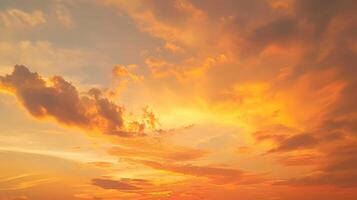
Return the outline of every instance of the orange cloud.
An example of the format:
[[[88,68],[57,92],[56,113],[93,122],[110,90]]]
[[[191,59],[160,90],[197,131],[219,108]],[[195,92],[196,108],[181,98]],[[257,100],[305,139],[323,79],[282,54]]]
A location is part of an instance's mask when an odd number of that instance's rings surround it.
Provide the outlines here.
[[[349,0],[335,1],[284,0],[254,1],[229,1],[223,2],[211,0],[202,2],[198,1],[137,1],[130,3],[118,0],[107,0],[106,3],[116,6],[123,11],[127,12],[143,31],[163,40],[166,44],[175,43],[185,50],[179,55],[174,55],[174,59],[166,58],[161,54],[147,56],[146,63],[154,78],[161,82],[168,77],[177,78],[178,84],[168,85],[184,99],[198,100],[197,107],[207,106],[217,116],[228,116],[247,131],[252,133],[253,139],[269,153],[264,156],[277,158],[285,166],[300,165],[313,165],[314,169],[310,171],[314,177],[301,175],[301,183],[308,182],[316,184],[354,185],[347,175],[356,178],[355,171],[338,168],[337,173],[327,170],[325,165],[329,166],[340,162],[338,157],[344,158],[343,152],[336,155],[331,152],[332,147],[338,148],[355,143],[356,137],[357,112],[356,77],[356,37],[354,28],[357,22],[354,12],[357,4]],[[356,156],[345,158],[346,165],[354,166]],[[299,182],[298,176],[293,182]]]
[[[145,78],[135,73],[134,65],[125,66],[116,65],[111,74],[118,85],[131,81],[143,83],[133,91],[141,90],[135,97],[145,103],[149,100],[162,109],[160,114],[173,115],[165,119],[174,124],[191,120],[205,128],[186,131],[183,135],[161,134],[167,132],[158,128],[160,124],[153,112],[145,108],[141,120],[128,120],[125,115],[125,109],[108,99],[102,90],[94,89],[84,93],[79,92],[75,86],[58,76],[46,79],[22,66],[16,66],[12,74],[0,77],[0,90],[14,94],[22,105],[36,118],[50,117],[62,124],[79,127],[87,131],[98,131],[108,135],[117,135],[131,139],[121,138],[107,153],[129,164],[139,164],[145,170],[135,169],[135,173],[152,178],[159,174],[165,184],[160,182],[159,189],[146,188],[143,180],[101,178],[93,179],[92,184],[106,189],[103,196],[113,199],[117,197],[112,192],[126,191],[122,198],[135,199],[243,199],[355,199],[357,183],[357,136],[357,97],[356,58],[357,48],[356,27],[357,19],[355,13],[357,3],[350,0],[228,0],[224,1],[212,0],[156,0],[103,0],[98,3],[115,6],[123,14],[127,14],[138,27],[142,31],[160,43],[156,48],[144,50],[142,61],[143,72],[148,72]],[[98,162],[94,164],[114,173],[118,165]],[[144,135],[147,129],[160,133],[152,137],[131,137]],[[212,152],[200,151],[202,141],[207,141],[209,148]],[[211,128],[217,124],[231,128],[226,136],[224,128],[217,130]],[[22,23],[29,24],[19,12],[15,14]],[[166,174],[187,178],[179,181]],[[212,137],[212,132],[222,132],[220,137]],[[226,168],[217,164],[223,163]]]

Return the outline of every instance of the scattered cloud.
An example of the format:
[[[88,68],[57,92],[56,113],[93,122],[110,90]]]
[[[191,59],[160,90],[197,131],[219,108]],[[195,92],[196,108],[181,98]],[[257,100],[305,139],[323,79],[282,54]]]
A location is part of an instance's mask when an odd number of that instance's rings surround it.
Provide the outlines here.
[[[13,28],[13,27],[17,28],[30,27],[34,27],[42,25],[47,23],[45,16],[42,11],[38,10],[33,11],[32,13],[17,9],[8,9],[8,10],[0,12],[0,18],[2,22],[6,27]]]
[[[74,26],[74,23],[73,18],[70,12],[64,5],[58,4],[55,7],[55,12],[57,19],[61,25],[62,24],[65,27],[70,28]]]

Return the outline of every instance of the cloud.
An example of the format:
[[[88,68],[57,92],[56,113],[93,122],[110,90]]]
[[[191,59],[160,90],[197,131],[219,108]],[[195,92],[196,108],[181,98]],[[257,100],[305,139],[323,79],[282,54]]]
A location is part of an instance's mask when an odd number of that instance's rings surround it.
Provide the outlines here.
[[[168,163],[161,163],[152,161],[142,160],[135,161],[136,162],[150,167],[158,170],[162,170],[187,175],[199,177],[205,177],[211,179],[214,183],[219,184],[252,184],[264,182],[264,179],[262,175],[256,175],[247,173],[247,172],[235,169],[217,167],[189,165]]]
[[[45,178],[43,174],[21,174],[16,176],[4,178],[3,177],[0,181],[0,187],[1,185],[0,191],[5,191],[18,190],[32,188],[41,185],[45,185],[56,181],[55,178],[46,177]]]
[[[275,124],[267,127],[262,127],[261,130],[257,131],[252,134],[255,139],[257,142],[270,141],[276,142],[276,143],[284,141],[290,135],[292,135],[300,132],[297,130],[293,128],[285,126],[281,124]]]
[[[184,50],[179,46],[178,46],[173,43],[168,42],[166,43],[165,44],[163,48],[168,50],[172,52],[173,53],[183,53]]]
[[[160,45],[174,53],[168,55],[156,49],[144,55],[145,63],[152,76],[145,77],[146,85],[162,85],[176,96],[170,98],[162,94],[157,96],[157,88],[150,89],[150,97],[167,100],[169,105],[181,109],[191,105],[205,117],[212,113],[212,121],[239,127],[242,135],[250,132],[257,143],[251,145],[268,153],[263,155],[261,159],[278,159],[285,169],[290,172],[291,166],[310,167],[307,173],[300,172],[295,178],[285,180],[279,184],[294,185],[319,185],[356,186],[356,153],[354,149],[357,129],[356,104],[357,100],[356,59],[356,3],[351,0],[315,0],[259,1],[228,0],[224,2],[214,0],[140,1],[106,0],[105,2],[115,6],[132,18],[141,30],[162,41]],[[145,120],[129,122],[124,118],[124,108],[112,102],[102,94],[102,90],[94,89],[85,94],[80,93],[72,84],[60,77],[47,80],[28,71],[17,80],[15,73],[1,77],[0,85],[5,90],[15,94],[29,112],[36,118],[51,117],[63,124],[80,127],[86,130],[97,130],[106,134],[129,136],[143,132],[147,128],[156,129],[157,119],[150,111],[144,111]],[[247,172],[230,168],[203,166],[197,163],[190,165],[173,163],[173,161],[191,161],[201,157],[207,153],[194,149],[188,149],[175,146],[141,143],[136,140],[129,145],[121,144],[109,150],[110,154],[120,157],[151,160],[141,163],[152,168],[187,175],[206,178],[222,183],[239,183],[246,178]],[[139,79],[129,66],[117,65],[112,72],[116,80],[128,79],[133,80]],[[222,158],[237,161],[225,153]],[[191,118],[196,117],[191,110],[187,109]],[[269,164],[263,168],[270,168]]]
[[[126,66],[117,64],[112,69],[112,73],[113,83],[114,81],[116,85],[116,89],[112,93],[113,96],[117,96],[122,93],[127,86],[131,83],[138,83],[143,81],[144,77],[136,74],[134,71],[138,66],[134,64],[131,64]]]
[[[114,166],[114,164],[110,162],[100,161],[95,161],[97,162],[92,162],[86,163],[92,165],[93,165],[100,168],[110,168]]]
[[[25,196],[18,196],[11,199],[12,200],[28,200],[29,198]]]
[[[202,157],[208,154],[208,152],[202,150],[185,147],[181,147],[176,145],[170,144],[166,144],[162,141],[158,142],[154,141],[150,141],[141,143],[139,141],[135,141],[135,143],[124,146],[116,146],[109,149],[108,153],[112,155],[117,156],[121,158],[131,158],[150,159],[154,160],[175,161],[183,161],[194,160]]]
[[[343,187],[357,187],[357,183],[356,179],[357,175],[357,161],[356,156],[357,150],[356,145],[356,141],[352,142],[346,142],[341,144],[337,144],[329,146],[325,151],[325,156],[316,155],[314,159],[316,162],[316,157],[321,160],[317,164],[318,168],[314,171],[306,175],[301,176],[278,182],[275,184],[296,185],[333,185]],[[307,159],[305,159],[304,163],[309,164]]]
[[[311,135],[307,133],[303,134],[292,136],[282,141],[279,145],[279,146],[274,149],[273,149],[269,152],[276,152],[283,151],[294,150],[304,148],[312,148],[316,145],[318,144],[318,139]]]
[[[190,30],[195,29],[194,25],[203,26],[199,24],[205,19],[204,13],[198,9],[189,1],[184,0],[180,1],[148,1],[146,2],[142,1],[128,2],[120,0],[107,0],[100,3],[110,5],[114,5],[123,10],[127,11],[130,16],[136,21],[140,29],[151,34],[156,37],[171,41],[177,41],[186,44],[191,44],[200,39]]]
[[[99,65],[102,66],[111,66],[111,60],[105,55],[82,48],[67,48],[59,46],[50,41],[44,40],[36,40],[32,41],[27,39],[16,41],[0,41],[0,65],[11,69],[15,63],[24,63],[24,65],[31,66],[32,69],[42,71],[49,70],[53,73],[63,73],[63,71],[72,71],[87,69],[87,66]],[[67,60],[72,60],[69,64]],[[53,66],[63,66],[61,67],[55,67]]]
[[[126,137],[144,135],[144,124],[137,122],[128,122],[129,126],[124,122],[123,115],[124,108],[115,104],[107,98],[103,96],[102,91],[98,89],[92,89],[85,95],[81,95],[73,85],[59,76],[54,76],[47,81],[37,73],[31,72],[24,66],[20,65],[16,65],[12,73],[5,76],[0,76],[0,85],[1,89],[14,94],[31,115],[37,118],[53,118],[60,123],[81,128],[85,130],[95,131],[99,131],[105,134]]]
[[[138,183],[146,182],[145,180],[137,179],[129,179],[115,180],[98,178],[96,179],[92,179],[92,184],[100,187],[104,189],[113,189],[122,191],[133,190],[140,190],[141,188],[133,184]]]
[[[70,12],[64,5],[58,4],[55,7],[55,14],[59,23],[63,25],[65,27],[70,28],[74,26],[74,22],[72,18],[72,16]]]
[[[130,72],[138,66],[136,65],[132,64],[127,66],[119,65],[115,65],[112,70],[112,74],[114,78],[122,79],[126,79],[127,78],[134,81],[138,81],[144,78],[140,76],[139,76],[132,72]]]
[[[288,18],[282,18],[280,19],[276,19],[269,22],[257,28],[251,32],[247,38],[250,43],[248,47],[247,45],[247,50],[250,51],[254,51],[259,52],[261,51],[269,45],[272,44],[282,44],[285,42],[290,41],[293,39],[296,32],[297,26],[296,21],[292,19]],[[252,53],[254,52],[250,52],[248,53]]]
[[[47,22],[44,15],[42,11],[36,10],[31,13],[26,12],[18,9],[8,9],[8,10],[0,12],[0,18],[3,23],[6,27],[16,27],[14,28],[21,27],[34,27],[42,25],[46,23],[48,23]]]

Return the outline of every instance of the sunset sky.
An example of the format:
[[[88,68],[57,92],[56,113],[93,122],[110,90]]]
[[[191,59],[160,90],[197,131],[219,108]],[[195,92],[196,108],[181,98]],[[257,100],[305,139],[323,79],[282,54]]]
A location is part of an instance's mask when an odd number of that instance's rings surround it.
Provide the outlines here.
[[[357,1],[353,0],[0,0],[0,200],[357,200]]]

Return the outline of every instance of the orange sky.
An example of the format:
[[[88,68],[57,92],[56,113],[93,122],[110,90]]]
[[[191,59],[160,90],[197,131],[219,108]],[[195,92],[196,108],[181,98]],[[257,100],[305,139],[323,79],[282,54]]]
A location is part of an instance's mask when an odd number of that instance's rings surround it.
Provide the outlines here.
[[[1,0],[0,8],[0,200],[214,200],[357,200],[357,75],[356,0],[114,0]]]

